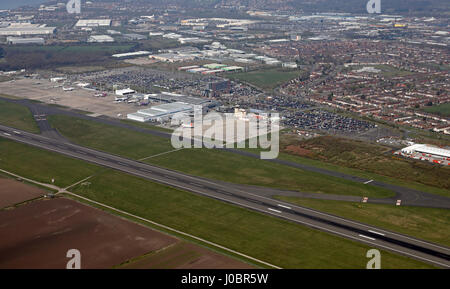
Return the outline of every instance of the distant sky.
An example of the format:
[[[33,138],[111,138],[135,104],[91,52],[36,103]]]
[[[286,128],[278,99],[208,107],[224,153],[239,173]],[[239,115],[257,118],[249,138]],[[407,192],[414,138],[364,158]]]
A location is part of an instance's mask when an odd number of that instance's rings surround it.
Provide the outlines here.
[[[0,0],[0,9],[11,9],[20,7],[26,5],[38,5],[43,3],[47,1],[45,0]]]

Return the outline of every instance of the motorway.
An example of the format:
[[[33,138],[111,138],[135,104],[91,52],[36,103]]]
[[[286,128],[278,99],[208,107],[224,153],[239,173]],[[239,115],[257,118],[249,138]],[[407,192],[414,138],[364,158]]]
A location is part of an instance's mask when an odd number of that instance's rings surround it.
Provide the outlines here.
[[[12,140],[30,145],[117,170],[176,188],[202,195],[290,221],[366,244],[370,246],[391,251],[435,265],[446,268],[450,268],[450,249],[446,247],[360,223],[310,209],[275,200],[271,198],[253,193],[234,186],[228,186],[222,183],[178,172],[84,147],[70,143],[61,138],[55,138],[30,133],[0,125],[0,136]]]

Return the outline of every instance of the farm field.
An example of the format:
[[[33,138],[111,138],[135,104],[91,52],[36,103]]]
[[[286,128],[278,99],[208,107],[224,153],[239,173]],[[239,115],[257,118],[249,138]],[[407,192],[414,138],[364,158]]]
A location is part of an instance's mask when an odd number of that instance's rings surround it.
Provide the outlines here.
[[[250,265],[223,255],[214,252],[203,247],[182,241],[178,242],[163,249],[138,258],[116,267],[122,269],[250,269],[255,267]]]
[[[0,230],[2,237],[0,241],[0,268],[47,268],[64,269],[68,260],[66,254],[69,249],[76,249],[81,252],[81,268],[109,268],[121,262],[165,247],[176,242],[176,239],[147,228],[113,216],[99,210],[68,199],[58,198],[56,199],[35,201],[11,210],[0,211]]]
[[[4,178],[0,176],[0,209],[6,207],[15,205],[15,204],[39,197],[47,193],[45,190],[29,185],[23,183],[9,178]]]

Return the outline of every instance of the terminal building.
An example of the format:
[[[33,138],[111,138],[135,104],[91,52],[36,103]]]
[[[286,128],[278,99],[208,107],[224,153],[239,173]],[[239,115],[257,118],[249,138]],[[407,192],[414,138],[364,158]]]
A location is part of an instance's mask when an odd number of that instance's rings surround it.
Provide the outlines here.
[[[173,103],[169,103],[153,106],[150,108],[139,110],[135,113],[131,113],[127,115],[127,118],[133,120],[141,122],[150,122],[148,121],[162,122],[170,120],[175,114],[183,112],[187,114],[193,112],[195,106],[180,102],[175,102]]]
[[[162,122],[169,121],[176,113],[184,113],[187,115],[193,113],[195,106],[201,106],[203,111],[218,105],[218,103],[209,99],[201,98],[174,93],[164,92],[157,94],[145,94],[144,99],[148,101],[153,101],[161,103],[150,107],[150,108],[139,110],[135,113],[131,113],[127,115],[127,118],[133,120],[141,122],[147,122],[151,121],[156,122]]]

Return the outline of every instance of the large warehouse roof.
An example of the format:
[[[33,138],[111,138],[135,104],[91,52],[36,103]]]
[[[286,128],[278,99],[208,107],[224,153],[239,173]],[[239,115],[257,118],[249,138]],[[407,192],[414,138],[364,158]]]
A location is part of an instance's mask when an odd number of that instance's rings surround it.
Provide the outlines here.
[[[450,150],[436,147],[425,144],[415,144],[413,145],[402,149],[403,152],[407,153],[411,153],[416,152],[429,154],[446,157],[450,157]]]
[[[111,37],[107,35],[93,35],[88,38],[88,42],[113,42],[115,41],[114,38]]]
[[[152,107],[147,109],[139,110],[138,113],[154,117],[157,116],[162,116],[174,114],[178,112],[188,111],[193,109],[193,107],[184,103],[176,102],[172,103],[170,103],[153,106]]]
[[[56,28],[54,27],[48,27],[44,24],[19,23],[9,23],[8,26],[2,27],[0,29],[0,35],[14,35],[18,36],[25,35],[34,35],[53,34]]]
[[[154,120],[158,121],[166,119],[167,121],[171,117],[180,112],[188,112],[193,110],[193,106],[178,102],[173,102],[175,103],[171,103],[153,106],[151,108],[140,110],[135,113],[131,113],[127,115],[127,118],[130,119],[142,122],[145,122],[150,120]]]
[[[75,26],[77,27],[81,27],[104,26],[110,26],[111,24],[111,20],[109,19],[81,19],[83,20],[78,20],[78,21]]]

